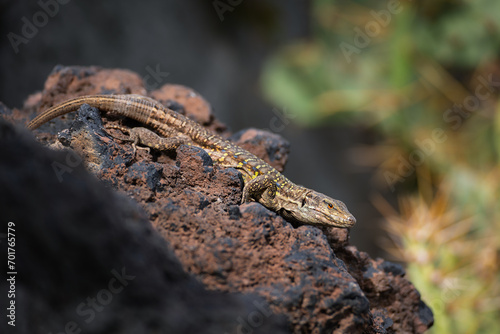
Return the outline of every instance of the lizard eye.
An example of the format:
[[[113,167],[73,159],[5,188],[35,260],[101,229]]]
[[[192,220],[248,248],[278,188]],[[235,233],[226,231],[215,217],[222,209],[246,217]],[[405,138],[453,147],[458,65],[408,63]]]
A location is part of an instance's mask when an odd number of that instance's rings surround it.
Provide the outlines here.
[[[327,203],[327,205],[329,209],[333,209],[334,205],[333,207],[333,203]]]

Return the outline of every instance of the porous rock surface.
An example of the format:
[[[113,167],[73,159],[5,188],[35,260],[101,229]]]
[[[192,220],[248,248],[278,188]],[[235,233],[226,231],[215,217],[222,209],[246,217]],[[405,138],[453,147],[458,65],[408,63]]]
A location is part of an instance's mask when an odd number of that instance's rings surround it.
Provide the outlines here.
[[[71,230],[83,229],[83,233],[72,233],[58,254],[47,254],[62,262],[51,265],[64,275],[64,267],[57,266],[77,258],[87,266],[115,263],[117,257],[137,264],[136,275],[145,285],[158,286],[175,277],[195,287],[191,294],[200,294],[200,303],[190,309],[189,300],[173,311],[162,304],[175,303],[165,289],[154,292],[147,288],[132,292],[133,297],[156,302],[160,305],[153,311],[147,309],[141,314],[146,322],[152,314],[174,312],[158,325],[162,333],[184,332],[167,330],[162,325],[175,318],[172,314],[187,316],[207,307],[205,323],[226,325],[224,314],[235,320],[232,331],[244,333],[278,333],[285,318],[285,328],[294,333],[422,333],[433,324],[432,312],[421,300],[418,292],[406,278],[404,270],[398,265],[379,259],[375,260],[349,244],[349,230],[343,229],[293,225],[257,203],[241,204],[243,181],[237,169],[215,166],[207,153],[200,148],[182,145],[173,153],[139,149],[134,157],[132,144],[116,138],[127,138],[119,131],[102,128],[109,125],[138,126],[137,122],[110,113],[101,115],[98,110],[85,105],[78,112],[55,119],[34,132],[40,141],[56,149],[67,148],[73,150],[54,153],[38,153],[34,155],[59,155],[66,160],[56,171],[40,167],[40,179],[45,169],[64,184],[67,177],[75,183],[78,176],[87,183],[73,189],[74,196],[60,196],[60,203],[52,208],[51,224],[66,227],[71,224],[71,211],[84,205],[114,222],[110,225],[91,223],[85,225],[85,217],[75,217],[77,224]],[[3,112],[3,117],[16,123],[25,124],[39,110],[76,96],[89,94],[130,93],[149,95],[167,106],[192,118],[222,136],[230,136],[224,126],[215,119],[208,103],[197,93],[185,87],[168,84],[152,92],[146,92],[140,78],[132,72],[91,67],[56,67],[47,80],[43,91],[28,98],[23,109]],[[289,147],[287,142],[278,136],[254,128],[231,136],[235,142],[265,160],[279,170],[284,170]],[[83,172],[75,173],[67,169],[68,161],[74,165],[83,165],[108,187],[97,200],[85,198],[87,192],[102,188]],[[137,202],[156,232],[149,230],[140,213],[131,218],[125,214],[131,211],[129,201],[120,202],[111,195],[112,190]],[[89,282],[82,277],[72,277],[78,296],[89,292]],[[72,241],[89,245],[92,260],[85,260]],[[42,188],[32,188],[26,200],[37,207],[36,198],[44,195]],[[61,317],[61,308],[55,308],[47,312],[46,318]],[[176,273],[152,275],[148,271],[160,272],[166,268]],[[156,238],[159,234],[169,243],[169,250]],[[52,277],[47,274],[42,277],[50,286]],[[57,299],[57,293],[53,293],[44,297]],[[120,300],[120,307],[131,307],[125,303]],[[199,332],[210,332],[209,325]],[[61,209],[67,217],[56,214]],[[67,300],[76,298],[68,292]],[[119,328],[121,320],[113,318]],[[38,267],[27,268],[35,273]],[[49,247],[40,241],[40,247]],[[156,253],[151,257],[152,247]]]

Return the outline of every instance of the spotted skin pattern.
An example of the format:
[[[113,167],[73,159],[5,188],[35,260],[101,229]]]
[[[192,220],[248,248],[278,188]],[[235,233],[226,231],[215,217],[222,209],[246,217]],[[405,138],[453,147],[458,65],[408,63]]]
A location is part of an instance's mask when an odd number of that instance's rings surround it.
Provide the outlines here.
[[[129,140],[137,144],[141,144],[156,149],[174,149],[182,144],[195,145],[205,150],[215,163],[223,167],[232,167],[237,169],[241,172],[244,182],[242,203],[255,201],[276,212],[289,220],[307,224],[340,227],[352,227],[356,221],[343,202],[331,198],[323,194],[295,184],[261,159],[229,141],[213,133],[194,121],[176,112],[165,107],[160,103],[148,97],[131,95],[100,95],[84,96],[72,99],[50,108],[36,117],[26,126],[30,129],[34,129],[54,118],[78,109],[81,105],[86,104],[107,112],[114,112],[142,123],[152,129],[138,128],[127,130],[130,136]]]

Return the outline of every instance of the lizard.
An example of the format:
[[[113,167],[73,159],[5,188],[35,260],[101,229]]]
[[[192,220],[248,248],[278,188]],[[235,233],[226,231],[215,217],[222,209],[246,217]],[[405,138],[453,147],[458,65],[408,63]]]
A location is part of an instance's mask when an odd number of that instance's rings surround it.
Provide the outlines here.
[[[356,223],[356,219],[348,210],[344,203],[323,194],[299,185],[295,184],[263,160],[226,139],[210,131],[195,121],[179,113],[167,108],[154,99],[140,95],[130,94],[122,95],[89,95],[74,98],[51,107],[37,116],[26,125],[28,129],[33,130],[45,123],[57,117],[79,109],[84,103],[106,112],[114,112],[122,116],[133,119],[143,124],[152,130],[142,127],[132,128],[129,132],[130,140],[138,144],[160,150],[176,149],[180,144],[194,145],[205,150],[212,159],[214,163],[226,168],[233,167],[241,172],[244,184],[243,188],[242,203],[254,201],[275,212],[288,220],[304,224],[345,228],[351,227]]]

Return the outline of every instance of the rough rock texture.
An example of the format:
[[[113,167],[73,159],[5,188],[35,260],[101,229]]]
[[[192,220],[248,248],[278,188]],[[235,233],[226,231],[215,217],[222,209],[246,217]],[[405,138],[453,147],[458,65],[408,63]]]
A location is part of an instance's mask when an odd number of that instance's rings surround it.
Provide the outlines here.
[[[185,333],[241,333],[243,328],[256,324],[251,330],[260,333],[288,333],[285,319],[273,315],[264,299],[254,295],[225,294],[208,290],[191,275],[186,273],[165,240],[155,231],[140,208],[128,198],[105,187],[86,171],[71,152],[44,149],[23,129],[18,129],[0,118],[0,183],[2,187],[2,199],[0,203],[3,232],[7,232],[6,225],[8,221],[13,221],[15,230],[16,312],[15,327],[8,326],[3,312],[0,333]],[[7,308],[7,285],[4,277],[0,282],[0,306],[3,311]],[[2,257],[7,258],[2,246]],[[2,274],[7,271],[3,265]]]
[[[266,131],[255,129],[250,129],[246,130],[243,130],[235,134],[228,139],[238,143],[239,146],[251,152],[258,157],[267,161],[272,166],[282,173],[284,169],[287,161],[290,146],[289,143],[280,136],[279,135],[270,133]]]
[[[74,122],[68,122],[75,116],[67,116],[43,126],[35,132],[40,140],[57,148],[70,147],[83,158],[82,163],[106,184],[138,202],[155,228],[169,243],[184,270],[201,282],[206,289],[216,292],[242,293],[245,297],[259,295],[267,301],[265,312],[248,320],[239,330],[246,332],[266,331],[260,321],[265,318],[267,326],[276,326],[266,310],[285,317],[291,332],[299,333],[421,333],[431,326],[433,319],[430,309],[422,302],[416,289],[404,277],[404,271],[400,266],[380,259],[374,260],[348,243],[348,231],[344,229],[295,226],[257,203],[240,205],[243,182],[238,170],[230,168],[225,169],[214,165],[206,152],[196,147],[180,146],[175,152],[159,152],[140,149],[134,157],[131,145],[113,137],[125,138],[119,131],[103,129],[103,125],[118,124],[135,127],[137,123],[111,114],[100,115],[98,110],[82,105]],[[48,106],[74,96],[101,93],[145,93],[137,76],[127,71],[93,68],[57,67],[47,81],[44,91],[29,98],[23,110],[4,113],[5,117],[16,122],[26,122],[39,105]],[[177,85],[167,85],[148,94],[225,136],[224,128],[212,115],[209,104],[195,92]],[[284,169],[289,145],[278,136],[252,129],[235,135],[231,138],[280,170]],[[89,236],[88,244],[99,242],[113,232],[91,224],[85,228]],[[61,179],[77,177],[62,166],[55,175]],[[107,212],[107,198],[95,204],[94,210]],[[105,249],[109,252],[124,248],[119,239]],[[30,191],[33,200],[44,193],[38,188]],[[70,207],[77,199],[67,195],[65,207]],[[70,163],[76,164],[77,158],[71,153]],[[161,263],[152,264],[146,266],[171,267]],[[189,281],[191,276],[179,273]],[[161,299],[161,291],[153,297]],[[190,309],[176,310],[181,314]],[[148,249],[152,246],[147,243],[143,245]],[[154,281],[157,277],[147,277]]]

